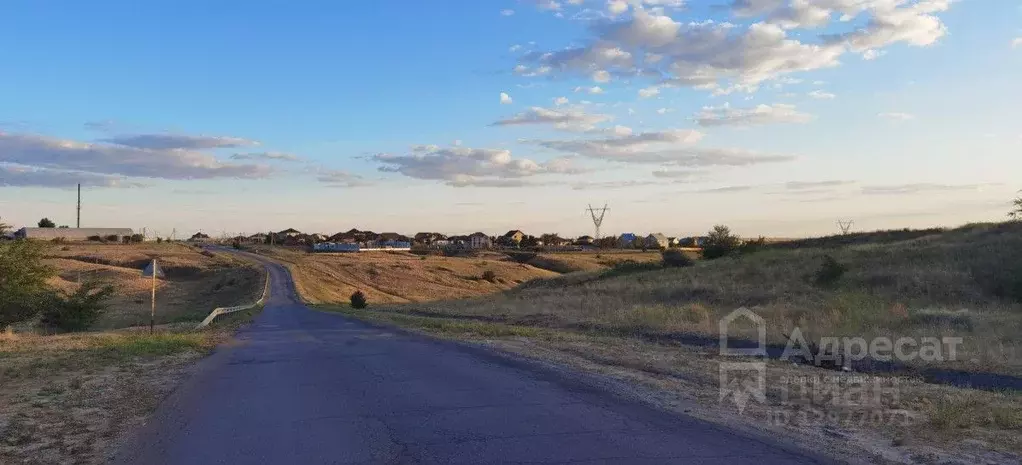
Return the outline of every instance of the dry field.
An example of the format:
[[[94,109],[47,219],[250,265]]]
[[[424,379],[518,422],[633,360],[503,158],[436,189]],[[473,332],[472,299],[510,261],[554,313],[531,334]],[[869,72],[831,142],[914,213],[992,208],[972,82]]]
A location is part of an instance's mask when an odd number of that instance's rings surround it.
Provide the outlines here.
[[[598,252],[533,253],[524,252],[508,254],[524,263],[540,268],[560,273],[567,273],[585,271],[599,271],[608,269],[623,262],[630,261],[641,263],[647,263],[660,261],[660,253],[656,251],[643,252],[639,251],[602,251]]]
[[[615,376],[654,389],[651,397],[666,406],[727,424],[746,424],[800,438],[820,448],[885,463],[1022,463],[1022,393],[1011,389],[978,390],[924,382],[923,370],[993,373],[1016,383],[1022,375],[1022,224],[975,225],[876,244],[861,238],[849,245],[770,249],[748,256],[700,262],[689,268],[580,272],[531,283],[486,298],[371,308],[367,311],[333,308],[366,319],[405,326],[448,337],[480,341],[513,351]],[[718,319],[743,305],[766,320],[768,342],[781,345],[796,325],[812,341],[824,336],[899,337],[962,337],[956,359],[933,362],[911,361],[893,373],[876,372],[881,383],[897,383],[897,396],[888,396],[868,409],[832,403],[826,396],[784,402],[783,387],[793,379],[830,376],[847,383],[861,375],[768,360],[766,402],[753,401],[740,417],[731,403],[719,404]],[[827,254],[848,268],[846,274],[831,285],[816,284],[813,278]],[[801,420],[780,425],[765,421],[781,410]],[[730,334],[754,339],[754,327],[739,325]]]
[[[103,464],[125,434],[138,427],[166,395],[188,376],[195,362],[218,344],[229,340],[237,326],[253,314],[245,312],[200,331],[193,330],[195,324],[187,323],[160,326],[155,336],[139,329],[43,336],[30,334],[0,333],[0,430],[0,464]]]
[[[58,276],[51,281],[52,286],[65,290],[73,289],[79,282],[96,279],[112,284],[117,290],[107,312],[97,324],[99,330],[149,324],[152,280],[141,278],[141,271],[154,257],[167,276],[157,281],[156,320],[158,324],[171,322],[201,320],[215,307],[236,305],[256,300],[262,288],[263,273],[260,269],[226,254],[203,255],[200,250],[182,243],[104,244],[69,244],[54,244],[48,252],[48,263],[58,269]]]
[[[316,254],[279,248],[259,247],[256,251],[274,258],[286,264],[291,272],[298,292],[310,303],[347,303],[351,295],[358,289],[365,293],[370,305],[429,301],[475,297],[506,290],[527,281],[555,276],[556,273],[513,261],[505,255],[493,253],[472,257],[421,256],[405,252],[379,252]],[[492,271],[496,277],[491,281],[482,278],[486,271]]]

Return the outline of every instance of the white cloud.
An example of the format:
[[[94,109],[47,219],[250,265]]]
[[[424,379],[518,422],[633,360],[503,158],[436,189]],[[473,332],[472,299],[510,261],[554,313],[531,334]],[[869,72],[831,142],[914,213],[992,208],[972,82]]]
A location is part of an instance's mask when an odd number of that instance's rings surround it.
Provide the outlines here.
[[[885,112],[883,113],[879,113],[878,117],[892,121],[907,121],[915,119],[914,115],[908,113],[898,112]]]
[[[915,46],[925,46],[933,44],[947,33],[946,26],[933,14],[949,10],[952,0],[920,0],[913,2],[902,0],[876,0],[874,5],[864,5],[854,0],[840,0],[847,8],[846,14],[855,14],[868,8],[872,15],[864,27],[851,32],[829,36],[828,40],[833,43],[839,42],[848,45],[853,51],[860,52],[884,47],[896,43],[902,42]]]
[[[565,97],[561,96],[554,99],[554,104],[558,106],[565,105],[569,103],[569,100]]]
[[[503,16],[511,16],[515,14],[515,11],[511,9],[505,9],[500,12],[500,14]]]
[[[862,57],[864,60],[871,61],[876,59],[886,54],[886,51],[873,49],[869,49],[862,52]]]
[[[923,183],[914,183],[912,184],[864,186],[861,190],[863,194],[872,195],[903,195],[927,192],[955,191],[968,190],[977,190],[985,186],[985,184],[949,185],[945,184]]]
[[[643,164],[653,164],[694,167],[727,166],[743,166],[764,163],[782,162],[793,160],[793,156],[760,153],[741,149],[732,149],[691,147],[703,138],[704,134],[696,130],[675,129],[663,131],[648,132],[601,139],[585,140],[550,140],[528,141],[546,148],[585,157],[607,161]]]
[[[534,0],[540,10],[549,11],[560,11],[562,8],[561,4],[557,1],[553,0]]]
[[[600,94],[604,93],[604,90],[600,86],[583,87],[575,87],[574,90],[575,93],[582,92],[587,93],[591,95]]]
[[[727,104],[717,107],[704,107],[701,112],[696,115],[697,122],[702,126],[725,126],[729,125],[746,126],[781,123],[805,123],[812,120],[813,116],[798,111],[794,105],[781,104],[767,105],[763,104],[748,108],[733,108]]]
[[[638,93],[640,98],[649,98],[660,94],[660,87],[656,86],[651,86],[639,90]]]
[[[660,115],[664,115],[670,112],[671,112],[675,111],[673,109],[665,108],[660,108],[656,110],[656,113]]]
[[[142,187],[140,183],[127,182],[123,177],[84,172],[43,169],[26,166],[0,163],[0,187],[34,187],[72,189],[78,184],[88,187]]]
[[[1018,37],[1020,38],[1015,38],[1012,42],[1012,48],[1016,48],[1022,46],[1022,37]]]
[[[716,21],[697,21],[675,19],[661,9],[636,7],[631,14],[595,22],[591,29],[593,36],[583,45],[551,52],[534,52],[522,57],[520,65],[531,69],[537,66],[549,67],[549,74],[557,76],[587,76],[603,82],[618,77],[624,78],[645,77],[659,84],[697,88],[720,94],[755,91],[760,83],[795,73],[837,66],[842,55],[852,52],[874,59],[889,45],[903,43],[913,46],[931,45],[946,34],[946,27],[936,15],[947,10],[952,2],[947,0],[733,0],[731,10],[739,16],[759,16],[763,19],[739,24]],[[802,41],[795,36],[801,29],[824,27],[831,33],[823,35],[823,40]],[[859,19],[846,25],[830,24],[833,15],[845,15],[847,20]]]
[[[836,95],[832,93],[820,90],[814,90],[806,94],[810,97],[816,99],[832,99],[836,98]]]
[[[696,170],[657,170],[652,173],[653,176],[658,178],[681,179],[691,179],[698,178],[705,174],[705,172]]]
[[[623,13],[627,12],[629,7],[627,2],[623,0],[607,0],[607,9],[610,14],[615,16]]]
[[[506,93],[502,92],[500,94],[500,104],[509,104],[513,103],[513,102],[512,98]]]
[[[510,47],[509,47],[508,51],[513,53],[518,51],[522,49],[522,46],[518,44],[515,44]]]
[[[248,140],[234,137],[212,136],[197,136],[177,134],[130,134],[126,135],[120,135],[101,140],[113,144],[145,149],[163,150],[174,149],[202,149],[233,148],[247,146],[260,145],[257,141]]]
[[[229,163],[222,161],[210,154],[179,148],[142,148],[126,145],[81,142],[35,135],[0,133],[0,163],[8,163],[47,169],[127,176],[184,180],[189,179],[234,178],[262,178],[272,173],[273,169],[264,165]],[[171,145],[200,144],[196,140],[186,138],[170,140],[138,138],[122,141],[142,145],[162,146]],[[235,146],[237,143],[220,141],[219,147]]]
[[[320,169],[318,172],[317,180],[322,183],[326,184],[330,187],[360,187],[367,186],[372,184],[359,175],[355,175],[346,171],[340,170]]]
[[[624,181],[590,181],[579,183],[572,185],[572,190],[588,190],[595,189],[604,190],[630,188],[665,184],[662,182],[647,180],[628,180]]]
[[[545,163],[540,163],[527,159],[513,159],[510,150],[460,147],[443,148],[432,145],[412,147],[411,153],[404,155],[378,154],[373,156],[373,160],[381,164],[380,171],[397,173],[417,179],[445,181],[448,185],[457,186],[516,187],[529,183],[523,179],[544,174],[578,174],[586,171],[573,165],[570,158],[558,158]]]
[[[498,126],[523,125],[540,124],[569,125],[592,125],[607,121],[611,119],[608,115],[598,114],[589,114],[577,109],[551,109],[540,107],[531,107],[526,111],[515,115],[510,118],[499,120],[491,125]]]
[[[258,152],[256,153],[237,153],[230,156],[231,159],[240,160],[253,160],[276,161],[283,161],[294,162],[301,161],[301,158],[293,154],[278,152]]]

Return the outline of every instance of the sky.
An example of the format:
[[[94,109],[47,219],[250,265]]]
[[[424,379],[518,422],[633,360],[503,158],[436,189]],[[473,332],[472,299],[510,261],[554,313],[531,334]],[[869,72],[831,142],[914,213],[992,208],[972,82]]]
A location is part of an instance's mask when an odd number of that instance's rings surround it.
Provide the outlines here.
[[[238,234],[290,228],[328,234],[352,228],[380,231],[500,234],[511,229],[571,236],[593,233],[586,206],[610,206],[601,231],[696,235],[723,223],[742,236],[796,237],[836,233],[838,220],[854,220],[854,230],[941,226],[1005,219],[1022,171],[1022,3],[1015,0],[424,0],[208,2],[204,0],[56,2],[11,0],[0,12],[0,221],[18,226],[34,225],[42,216],[74,227],[77,184],[82,184],[82,227],[128,227],[157,235]]]

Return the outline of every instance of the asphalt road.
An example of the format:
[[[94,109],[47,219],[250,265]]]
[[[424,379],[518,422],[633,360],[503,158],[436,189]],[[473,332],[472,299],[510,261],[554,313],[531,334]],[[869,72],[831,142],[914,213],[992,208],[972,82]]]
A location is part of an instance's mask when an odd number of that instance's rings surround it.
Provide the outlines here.
[[[122,446],[113,463],[154,465],[253,464],[454,464],[525,463],[702,464],[787,464],[822,463],[812,456],[770,440],[745,436],[692,418],[670,414],[614,395],[572,374],[476,348],[378,328],[342,316],[310,310],[296,300],[289,276],[281,266],[269,264],[272,275],[271,297],[263,312],[239,336],[239,343],[226,345],[201,362],[198,372],[163,402],[149,422]]]

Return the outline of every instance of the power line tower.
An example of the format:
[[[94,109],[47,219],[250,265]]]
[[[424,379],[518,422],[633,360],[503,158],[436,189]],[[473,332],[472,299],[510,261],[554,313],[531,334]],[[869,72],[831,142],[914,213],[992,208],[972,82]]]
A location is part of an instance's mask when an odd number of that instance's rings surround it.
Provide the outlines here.
[[[842,234],[848,234],[854,225],[854,220],[838,220],[837,223],[840,229]]]
[[[600,240],[600,228],[604,219],[606,213],[609,209],[605,203],[604,208],[594,209],[590,203],[587,210],[588,211],[592,219],[595,229],[595,233],[594,240]]]

